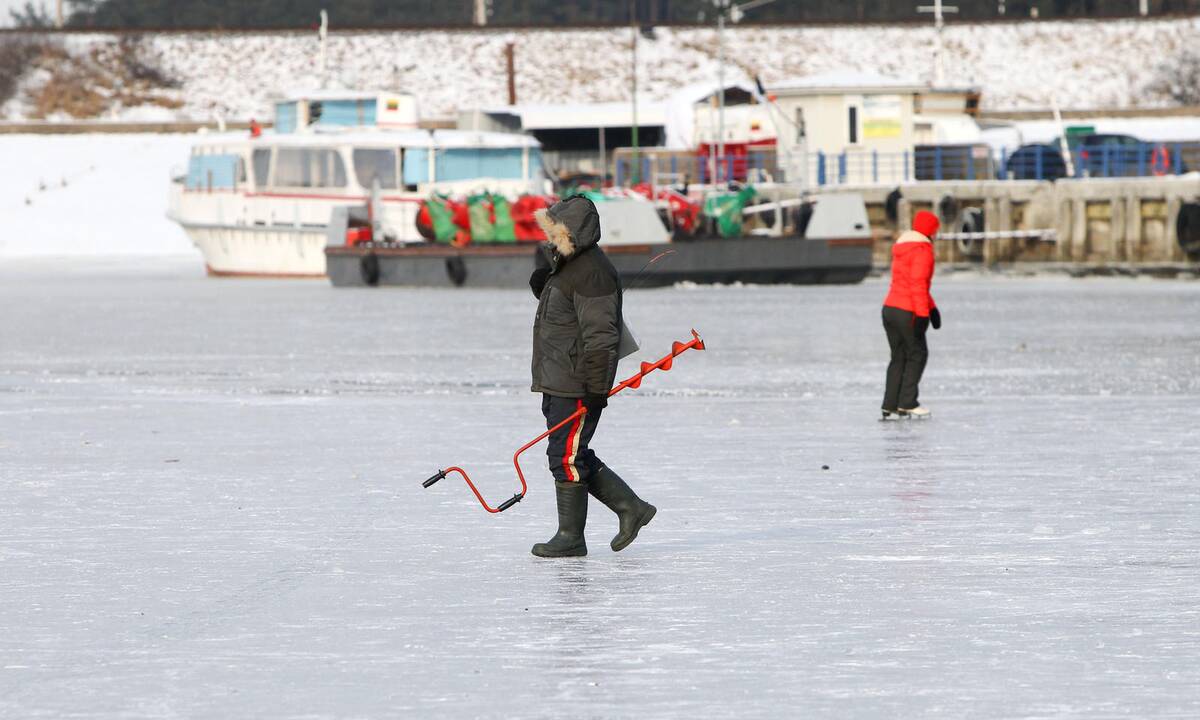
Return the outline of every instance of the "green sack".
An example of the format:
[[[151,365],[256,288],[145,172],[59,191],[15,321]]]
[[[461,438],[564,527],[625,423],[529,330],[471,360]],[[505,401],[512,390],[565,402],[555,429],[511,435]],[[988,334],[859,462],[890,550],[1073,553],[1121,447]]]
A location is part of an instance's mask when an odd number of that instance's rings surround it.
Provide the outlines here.
[[[488,243],[495,241],[495,228],[491,220],[492,209],[490,205],[491,197],[487,194],[468,196],[468,215],[472,242],[479,243]]]
[[[756,192],[752,186],[747,186],[735,193],[716,193],[708,196],[705,201],[704,214],[716,219],[718,233],[722,237],[737,237],[743,234],[743,216],[742,212],[750,202],[756,196]]]
[[[453,223],[453,212],[443,197],[433,195],[426,202],[436,240],[441,243],[449,243],[453,241],[458,231],[458,227]]]
[[[492,195],[493,214],[495,218],[494,227],[494,241],[500,243],[516,243],[515,227],[511,213],[511,206],[507,198],[501,195]]]

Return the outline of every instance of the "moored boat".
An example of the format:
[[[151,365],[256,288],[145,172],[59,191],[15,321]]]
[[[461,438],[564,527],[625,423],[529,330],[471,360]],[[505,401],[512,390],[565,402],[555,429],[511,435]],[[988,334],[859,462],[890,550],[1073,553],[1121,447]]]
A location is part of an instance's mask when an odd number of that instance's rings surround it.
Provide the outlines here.
[[[695,237],[673,241],[653,203],[632,198],[598,202],[602,232],[601,245],[628,286],[653,287],[683,282],[789,284],[850,283],[860,282],[871,269],[873,240],[862,197],[848,192],[810,196],[802,201],[772,201],[745,209],[748,215],[775,215],[774,227],[740,237]],[[535,244],[470,244],[463,247],[438,243],[345,242],[353,221],[343,212],[330,226],[326,251],[329,278],[338,287],[388,285],[402,286],[525,287],[534,262]]]
[[[378,216],[371,219],[381,239],[399,243],[422,240],[415,221],[422,200],[432,195],[477,192],[510,194],[543,193],[548,189],[537,141],[516,134],[417,129],[415,103],[406,94],[323,93],[280,102],[276,108],[276,131],[249,137],[219,136],[198,141],[192,149],[186,173],[172,180],[168,217],[179,223],[203,256],[210,275],[323,277],[326,273],[325,247],[328,224],[335,208],[361,205],[373,196]]]

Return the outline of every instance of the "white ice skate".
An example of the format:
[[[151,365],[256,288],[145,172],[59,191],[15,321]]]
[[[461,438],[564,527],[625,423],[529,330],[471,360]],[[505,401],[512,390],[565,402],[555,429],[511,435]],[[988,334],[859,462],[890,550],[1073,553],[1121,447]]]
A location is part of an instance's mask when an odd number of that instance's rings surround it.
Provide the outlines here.
[[[897,411],[900,417],[905,417],[917,419],[928,419],[931,415],[931,411],[924,407],[919,406],[911,409],[904,409],[902,408]]]

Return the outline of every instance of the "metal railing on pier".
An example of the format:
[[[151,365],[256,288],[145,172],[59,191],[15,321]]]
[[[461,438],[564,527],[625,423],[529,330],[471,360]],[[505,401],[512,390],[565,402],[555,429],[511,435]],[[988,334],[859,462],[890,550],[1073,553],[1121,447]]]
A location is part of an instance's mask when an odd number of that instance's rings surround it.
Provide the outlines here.
[[[1168,142],[1115,145],[1078,145],[1065,154],[1052,144],[1029,144],[1014,150],[992,148],[982,144],[919,146],[910,151],[892,152],[850,150],[835,154],[816,151],[789,157],[771,149],[714,157],[683,151],[641,149],[635,157],[627,148],[616,151],[613,158],[613,182],[620,187],[645,182],[657,185],[665,184],[787,181],[822,187],[845,185],[892,185],[915,181],[980,180],[1055,180],[1065,178],[1106,178],[1180,175],[1200,169],[1200,142]]]

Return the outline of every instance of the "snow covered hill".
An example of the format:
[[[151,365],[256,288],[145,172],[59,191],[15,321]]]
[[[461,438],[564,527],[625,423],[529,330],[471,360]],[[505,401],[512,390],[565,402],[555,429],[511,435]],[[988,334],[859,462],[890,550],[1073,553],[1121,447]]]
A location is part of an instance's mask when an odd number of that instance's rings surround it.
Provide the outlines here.
[[[450,117],[459,109],[504,104],[507,95],[502,52],[507,41],[516,43],[517,97],[523,103],[617,101],[629,97],[630,31],[626,29],[334,33],[329,40],[329,61],[335,82],[355,89],[404,88],[419,94],[425,117]],[[1200,36],[1200,21],[1173,19],[952,25],[946,31],[948,82],[981,87],[986,108],[1044,108],[1054,98],[1064,108],[1163,106],[1172,101],[1152,89],[1161,65],[1173,60]],[[316,34],[186,34],[152,36],[147,39],[162,68],[182,82],[175,95],[184,104],[177,112],[155,107],[152,114],[205,120],[218,113],[230,119],[268,116],[271,97],[315,82]],[[733,76],[759,74],[766,83],[832,71],[866,71],[914,79],[930,79],[934,33],[932,27],[828,26],[809,28],[732,27],[727,34]],[[656,38],[639,41],[639,87],[651,97],[664,98],[681,85],[716,81],[716,32],[709,29],[657,29]],[[71,36],[67,41],[76,51],[114,41],[110,35]],[[29,112],[19,98],[7,103],[0,115],[16,120]],[[146,117],[147,108],[119,108],[115,117]]]

